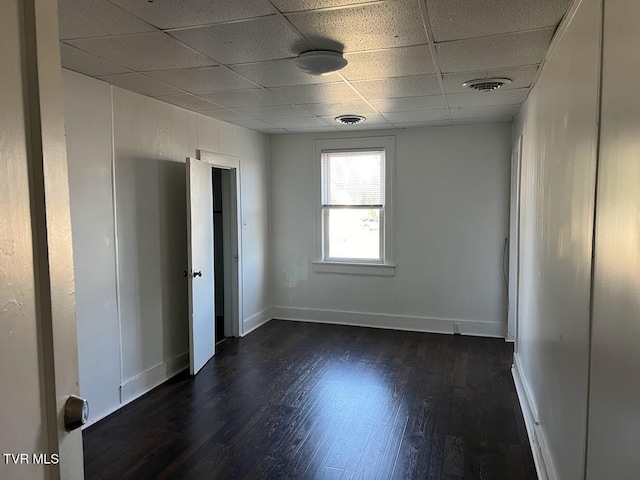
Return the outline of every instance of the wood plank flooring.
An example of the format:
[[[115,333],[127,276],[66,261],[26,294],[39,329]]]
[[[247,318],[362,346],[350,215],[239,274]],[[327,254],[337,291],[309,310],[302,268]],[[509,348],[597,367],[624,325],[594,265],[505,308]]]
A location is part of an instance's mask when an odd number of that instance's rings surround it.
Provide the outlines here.
[[[230,478],[299,479],[536,479],[535,469],[510,370],[512,347],[500,339],[443,335],[273,320],[243,339],[229,339],[218,346],[217,354],[194,379],[183,373],[83,432],[86,479],[225,479]]]

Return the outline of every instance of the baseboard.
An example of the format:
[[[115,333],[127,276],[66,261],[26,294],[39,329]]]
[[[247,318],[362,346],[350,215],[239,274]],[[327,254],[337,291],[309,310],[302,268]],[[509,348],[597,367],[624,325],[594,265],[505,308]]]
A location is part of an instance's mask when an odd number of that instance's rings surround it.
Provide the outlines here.
[[[398,330],[453,334],[455,324],[459,324],[460,334],[478,336],[504,338],[504,324],[496,322],[488,322],[467,320],[443,319],[361,312],[314,309],[287,307],[273,307],[271,314],[272,318],[286,320],[347,325]]]
[[[523,373],[518,355],[514,352],[514,360],[512,371],[517,394],[523,415],[536,468],[539,480],[557,480],[556,470],[554,464],[543,429],[540,424],[536,406],[533,400],[529,386]]]
[[[102,412],[94,418],[90,418],[81,428],[83,430],[89,427],[103,419],[119,410],[124,405],[118,404],[109,409],[104,412]],[[91,413],[91,405],[90,407],[90,415]]]
[[[272,307],[268,307],[249,317],[243,321],[243,331],[241,336],[245,336],[258,328],[262,326],[272,319]]]
[[[120,388],[120,407],[125,405],[138,398],[182,371],[189,367],[189,353],[186,352],[165,362],[159,364],[129,379],[122,384]]]

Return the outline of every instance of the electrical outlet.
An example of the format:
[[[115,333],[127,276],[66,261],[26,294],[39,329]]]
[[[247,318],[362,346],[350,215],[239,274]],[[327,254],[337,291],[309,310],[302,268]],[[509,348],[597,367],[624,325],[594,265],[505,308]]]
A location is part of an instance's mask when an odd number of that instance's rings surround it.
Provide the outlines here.
[[[453,325],[453,331],[454,335],[460,335],[461,333],[460,327],[460,323],[458,322],[454,322]]]

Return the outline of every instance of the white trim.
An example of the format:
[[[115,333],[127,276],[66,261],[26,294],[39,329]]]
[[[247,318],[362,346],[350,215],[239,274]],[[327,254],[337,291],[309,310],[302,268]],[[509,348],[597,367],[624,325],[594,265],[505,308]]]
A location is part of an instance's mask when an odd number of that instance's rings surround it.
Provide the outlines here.
[[[468,335],[488,337],[504,338],[504,327],[502,322],[492,322],[469,320],[445,319],[363,312],[316,309],[289,307],[272,307],[272,318],[276,319],[309,322],[314,323],[325,323],[376,328],[434,333],[453,334],[454,330],[454,324],[459,324],[461,333]]]
[[[100,414],[94,418],[90,418],[81,428],[83,430],[102,420],[112,414],[121,409],[124,405],[120,403],[108,409]],[[91,405],[89,405],[90,416],[92,412],[91,409]]]
[[[517,347],[518,307],[519,268],[520,232],[520,208],[522,157],[523,135],[520,135],[516,146],[511,153],[511,176],[509,224],[508,257],[507,290],[507,322],[506,326],[507,334],[507,341],[515,342]]]
[[[118,344],[120,368],[119,367],[120,377],[120,383],[124,382],[124,362],[122,324],[121,287],[120,282],[121,278],[120,271],[120,257],[118,235],[118,211],[116,183],[117,181],[116,158],[115,135],[115,120],[114,91],[113,86],[109,85],[110,104],[111,112],[111,179],[112,201],[114,246],[115,274],[116,311],[118,327]],[[131,113],[127,111],[128,116]]]
[[[189,352],[185,352],[164,362],[162,362],[151,368],[123,382],[120,388],[120,408],[152,390],[166,381],[189,367]]]
[[[271,307],[267,307],[253,315],[244,320],[243,337],[267,323],[272,319],[272,311]]]
[[[169,360],[161,363],[133,377],[122,383],[119,387],[119,403],[103,412],[94,418],[90,418],[88,422],[82,426],[83,430],[111,415],[130,403],[164,383],[177,374],[189,368],[189,352],[185,352]]]
[[[234,336],[239,337],[244,336],[243,313],[243,272],[242,263],[243,259],[242,242],[243,219],[241,195],[241,163],[239,158],[198,149],[196,153],[197,159],[210,164],[212,167],[230,170],[231,174],[230,183],[231,191],[236,190],[236,198],[230,198],[230,210],[235,214],[231,221],[231,231],[232,243],[235,247],[231,254],[237,256],[237,261],[232,262],[232,272],[231,279],[225,279],[225,288],[229,283],[233,286],[232,293],[232,301],[231,310],[225,303],[225,314],[232,312]]]
[[[373,150],[385,150],[385,202],[383,212],[383,221],[380,226],[384,231],[381,241],[381,248],[383,252],[383,262],[377,265],[387,265],[394,268],[395,241],[393,189],[395,178],[395,136],[381,136],[379,137],[349,138],[314,140],[313,145],[313,180],[315,189],[314,204],[316,218],[315,227],[315,240],[316,260],[314,264],[314,270],[323,273],[340,273],[354,275],[371,275],[371,270],[354,268],[346,273],[343,262],[324,261],[323,244],[323,217],[321,177],[322,151]],[[316,265],[324,265],[316,270]],[[350,265],[354,263],[345,262]],[[387,274],[382,276],[391,276]]]
[[[514,360],[512,371],[517,394],[523,415],[538,476],[539,480],[555,480],[558,478],[552,457],[549,449],[544,430],[540,423],[536,407],[529,387],[521,367],[521,363],[518,354],[514,352]]]
[[[313,271],[317,273],[328,273],[350,275],[365,275],[389,277],[393,277],[395,274],[396,265],[376,263],[377,264],[365,263],[335,262],[321,261],[314,261],[312,264]]]

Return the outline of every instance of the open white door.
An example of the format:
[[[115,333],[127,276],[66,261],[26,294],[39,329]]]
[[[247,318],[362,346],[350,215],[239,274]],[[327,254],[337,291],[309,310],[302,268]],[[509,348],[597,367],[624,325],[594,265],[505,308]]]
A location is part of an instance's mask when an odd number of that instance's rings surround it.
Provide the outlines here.
[[[187,182],[187,219],[188,241],[188,271],[184,272],[188,280],[189,306],[190,373],[194,376],[215,353],[215,297],[214,293],[213,218],[212,175],[211,165],[188,157],[186,178]]]

